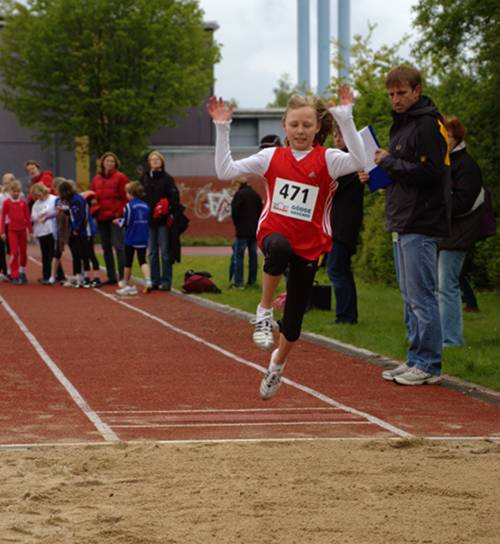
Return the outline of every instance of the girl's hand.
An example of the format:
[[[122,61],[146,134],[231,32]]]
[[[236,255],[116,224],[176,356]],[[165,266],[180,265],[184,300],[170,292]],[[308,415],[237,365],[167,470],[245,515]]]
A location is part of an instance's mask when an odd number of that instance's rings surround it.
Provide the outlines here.
[[[367,184],[370,178],[369,174],[367,172],[360,170],[362,171],[358,171],[357,174],[359,179],[362,184]]]
[[[353,93],[349,86],[347,85],[342,85],[339,90],[339,104],[342,105],[349,105],[353,104],[354,100]]]
[[[222,122],[231,121],[233,112],[235,105],[232,103],[226,104],[222,98],[217,99],[215,96],[211,96],[207,105],[207,111],[210,116],[214,121]]]

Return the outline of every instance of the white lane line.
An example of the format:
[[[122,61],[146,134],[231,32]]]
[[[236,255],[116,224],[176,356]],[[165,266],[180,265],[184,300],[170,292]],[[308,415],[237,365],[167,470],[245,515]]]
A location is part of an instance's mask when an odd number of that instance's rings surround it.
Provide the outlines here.
[[[119,441],[117,436],[107,424],[102,421],[95,411],[91,409],[89,405],[78,391],[63,373],[23,322],[12,308],[7,302],[4,297],[0,295],[0,301],[2,306],[12,318],[31,344],[37,353],[71,397],[76,404],[93,424],[101,435],[106,441],[113,442]]]
[[[121,300],[112,295],[99,290],[93,290],[101,295],[143,316],[152,320],[173,331],[207,347],[233,360],[256,370],[262,373],[266,373],[267,369],[255,363],[226,350],[217,345],[205,340],[198,336],[182,329],[146,311],[131,305]],[[399,436],[407,438],[412,437],[413,435],[381,419],[364,412],[343,404],[311,388],[293,381],[287,378],[283,378],[283,382],[329,405],[340,409],[346,412],[365,418],[371,423]]]
[[[128,424],[114,425],[114,428],[141,429],[144,428],[202,428],[225,427],[251,427],[274,426],[281,426],[285,427],[292,426],[328,425],[332,426],[339,425],[371,425],[371,422],[367,421],[350,421],[304,421],[282,422],[246,422],[224,423],[203,423],[181,424]]]
[[[98,411],[99,414],[113,415],[140,414],[197,414],[238,413],[247,413],[262,412],[266,413],[271,412],[298,412],[303,411],[307,412],[320,411],[325,411],[329,412],[338,411],[339,409],[335,407],[285,407],[283,408],[258,408],[236,409],[200,409],[170,410],[108,410]]]

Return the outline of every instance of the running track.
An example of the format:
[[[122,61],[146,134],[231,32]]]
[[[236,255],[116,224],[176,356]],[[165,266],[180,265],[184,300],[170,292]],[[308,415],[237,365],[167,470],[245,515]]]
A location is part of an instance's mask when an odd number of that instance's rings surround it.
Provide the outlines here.
[[[1,346],[0,359],[0,447],[36,444],[91,443],[145,440],[165,441],[202,440],[425,437],[500,439],[500,397],[473,398],[462,391],[443,386],[405,388],[380,379],[381,367],[362,358],[347,355],[323,343],[301,340],[288,363],[285,384],[274,399],[263,403],[258,396],[258,386],[270,355],[252,346],[250,325],[237,315],[200,304],[183,295],[159,292],[120,301],[111,289],[94,290],[45,287],[32,282],[23,288],[0,283]],[[31,258],[28,271],[30,279],[40,276],[40,265]]]

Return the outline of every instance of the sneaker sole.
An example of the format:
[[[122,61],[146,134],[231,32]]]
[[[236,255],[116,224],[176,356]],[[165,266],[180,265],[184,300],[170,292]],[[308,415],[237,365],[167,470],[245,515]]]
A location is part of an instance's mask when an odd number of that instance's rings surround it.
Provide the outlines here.
[[[417,381],[408,381],[403,378],[396,376],[393,381],[400,385],[414,386],[421,385],[438,385],[441,381],[441,376],[433,376]]]

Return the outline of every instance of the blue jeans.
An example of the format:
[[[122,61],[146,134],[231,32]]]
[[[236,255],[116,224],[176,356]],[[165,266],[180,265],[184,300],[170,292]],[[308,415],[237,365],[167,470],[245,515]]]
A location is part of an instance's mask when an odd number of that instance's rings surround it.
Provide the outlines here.
[[[463,323],[461,303],[460,276],[461,271],[466,255],[465,251],[440,250],[438,258],[439,298],[439,306],[443,339],[443,346],[460,346],[464,344],[463,331]]]
[[[441,374],[442,339],[437,291],[437,265],[438,253],[436,240],[429,236],[418,234],[399,234],[398,239],[393,246],[396,265],[396,271],[401,294],[404,302],[404,314],[409,344],[407,360],[409,366],[414,366],[426,372],[436,375]]]
[[[233,244],[232,269],[234,276],[234,286],[243,286],[244,280],[244,263],[245,251],[248,247],[249,272],[248,275],[248,284],[252,285],[256,283],[258,263],[257,250],[257,241],[255,237],[237,237]]]
[[[171,287],[173,271],[173,263],[170,262],[168,251],[169,247],[169,240],[167,226],[160,226],[149,226],[149,232],[148,251],[151,270],[151,279],[153,286],[157,286],[162,285],[166,287]],[[161,271],[160,268],[160,260],[161,262]]]
[[[336,314],[337,322],[348,323],[357,323],[358,316],[357,305],[357,293],[351,266],[351,253],[347,245],[334,239],[333,249],[328,253],[326,264],[328,276],[333,285],[336,303]]]

